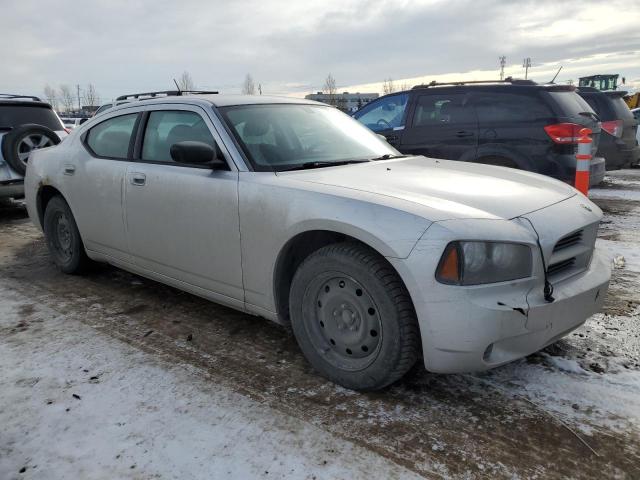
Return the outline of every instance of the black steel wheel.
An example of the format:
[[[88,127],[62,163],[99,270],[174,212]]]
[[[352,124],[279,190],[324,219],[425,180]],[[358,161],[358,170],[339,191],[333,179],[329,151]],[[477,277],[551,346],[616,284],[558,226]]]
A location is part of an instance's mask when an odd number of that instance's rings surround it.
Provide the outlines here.
[[[48,248],[55,264],[65,273],[73,274],[84,273],[90,262],[87,256],[73,215],[66,201],[60,196],[55,196],[47,203],[43,222],[44,232]]]
[[[293,279],[290,298],[290,312],[293,331],[303,352],[312,365],[322,374],[333,381],[346,387],[358,390],[373,390],[382,388],[399,379],[415,362],[418,356],[420,345],[417,321],[409,295],[400,278],[386,260],[370,249],[360,244],[347,242],[324,247],[312,254],[300,265]]]

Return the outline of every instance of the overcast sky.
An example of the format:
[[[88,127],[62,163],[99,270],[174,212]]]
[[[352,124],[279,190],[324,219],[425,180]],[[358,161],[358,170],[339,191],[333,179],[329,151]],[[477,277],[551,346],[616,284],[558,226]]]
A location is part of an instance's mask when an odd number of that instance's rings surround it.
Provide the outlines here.
[[[226,93],[238,93],[248,71],[267,93],[300,95],[321,89],[326,74],[332,72],[340,90],[379,90],[381,81],[390,76],[399,83],[438,79],[476,79],[497,78],[499,55],[507,55],[507,73],[523,77],[522,58],[532,57],[531,78],[541,81],[549,80],[560,65],[564,66],[558,80],[576,79],[580,75],[615,72],[640,85],[640,1],[538,0],[534,1],[462,0],[405,1],[325,0],[320,2],[285,0],[144,0],[72,1],[0,0],[0,91],[42,95],[44,84],[94,85],[104,101],[123,93],[172,88],[172,80],[187,70],[199,88],[216,88]]]

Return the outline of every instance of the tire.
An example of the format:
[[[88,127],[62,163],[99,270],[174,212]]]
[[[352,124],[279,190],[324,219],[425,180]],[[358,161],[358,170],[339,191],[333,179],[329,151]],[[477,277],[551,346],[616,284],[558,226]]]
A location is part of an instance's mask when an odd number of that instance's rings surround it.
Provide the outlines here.
[[[69,274],[80,274],[85,272],[90,264],[90,260],[87,256],[73,215],[66,201],[61,196],[56,195],[47,204],[44,216],[43,227],[47,246],[55,264],[62,272]]]
[[[409,294],[397,273],[383,257],[363,245],[353,242],[346,242],[326,246],[313,253],[302,262],[293,278],[290,295],[290,313],[293,332],[304,355],[315,369],[331,381],[353,390],[368,391],[381,389],[400,379],[415,363],[420,353],[420,338],[417,319]]]
[[[28,158],[29,154],[34,150],[51,146],[56,145],[60,143],[60,139],[53,131],[46,127],[34,124],[25,124],[10,131],[4,138],[2,145],[2,151],[4,158],[7,162],[15,171],[21,175],[25,175]]]
[[[477,159],[475,163],[491,165],[511,168],[518,169],[520,168],[516,163],[509,159],[504,157],[484,157]]]

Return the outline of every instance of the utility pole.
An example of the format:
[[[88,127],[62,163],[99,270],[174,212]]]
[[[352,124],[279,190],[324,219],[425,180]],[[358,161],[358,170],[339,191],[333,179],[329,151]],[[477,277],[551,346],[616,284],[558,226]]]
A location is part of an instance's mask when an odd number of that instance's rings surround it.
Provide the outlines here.
[[[531,66],[531,59],[530,57],[526,57],[523,61],[523,68],[525,68],[525,79],[529,78],[528,77],[528,70]]]
[[[504,69],[506,62],[506,56],[501,56],[499,57],[500,65],[500,80],[504,80]]]
[[[80,88],[79,84],[76,85],[77,91],[78,108],[78,112],[82,111],[81,110],[80,90]]]

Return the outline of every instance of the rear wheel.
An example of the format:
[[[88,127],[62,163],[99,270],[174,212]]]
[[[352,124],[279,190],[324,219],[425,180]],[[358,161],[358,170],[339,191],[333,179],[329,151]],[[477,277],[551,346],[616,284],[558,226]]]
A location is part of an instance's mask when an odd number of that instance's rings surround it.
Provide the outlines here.
[[[300,265],[293,279],[290,298],[290,311],[293,330],[300,347],[308,360],[322,375],[345,387],[357,390],[374,390],[382,388],[401,378],[413,365],[418,357],[420,344],[417,320],[409,295],[400,278],[386,260],[365,246],[349,242],[326,246],[312,254]]]
[[[50,200],[46,207],[43,224],[45,237],[49,251],[57,267],[66,274],[79,274],[85,272],[91,261],[87,256],[73,215],[67,203],[61,196],[57,195]]]

